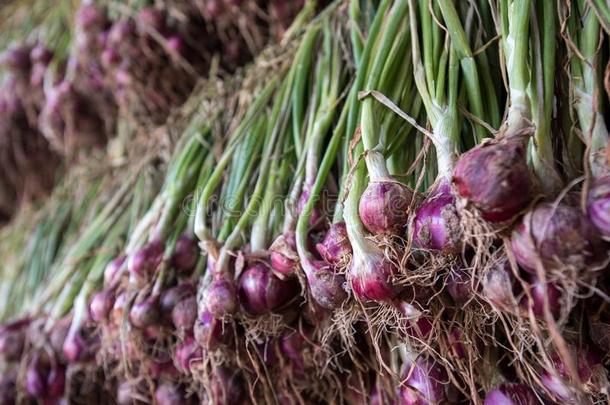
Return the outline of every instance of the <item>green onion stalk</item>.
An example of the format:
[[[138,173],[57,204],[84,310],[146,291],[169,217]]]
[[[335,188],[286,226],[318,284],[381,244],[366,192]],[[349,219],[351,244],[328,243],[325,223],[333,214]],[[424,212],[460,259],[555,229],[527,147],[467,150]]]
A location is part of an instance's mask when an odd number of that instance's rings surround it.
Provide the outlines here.
[[[291,187],[285,202],[284,217],[281,233],[275,239],[269,249],[271,266],[276,274],[283,279],[295,275],[298,259],[298,255],[296,251],[295,228],[304,184],[307,169],[309,137],[311,133],[311,121],[317,118],[306,107],[317,103],[319,98],[319,88],[314,84],[311,91],[314,94],[309,94],[307,84],[311,83],[311,78],[315,77],[313,72],[314,66],[315,47],[319,40],[321,27],[317,23],[310,26],[305,33],[299,47],[290,73],[294,75],[294,89],[292,97],[292,113],[293,133],[296,163],[295,171]],[[310,102],[306,105],[302,104],[304,99]]]
[[[332,136],[321,160],[320,156],[324,142],[335,120],[341,101],[342,86],[345,68],[341,59],[341,33],[338,27],[327,21],[323,21],[322,52],[317,62],[314,91],[319,94],[317,103],[311,105],[311,118],[307,138],[307,158],[305,172],[305,179],[300,200],[299,215],[296,227],[296,247],[301,267],[305,275],[309,293],[318,305],[327,309],[333,309],[340,305],[347,297],[346,292],[343,287],[344,277],[338,274],[323,261],[318,260],[310,250],[308,242],[310,230],[318,228],[322,217],[318,207],[322,191],[327,181],[341,144],[345,122],[348,110],[343,108],[338,124],[332,132]]]
[[[426,110],[432,131],[429,135],[436,149],[437,165],[437,179],[429,191],[428,197],[418,208],[413,218],[411,232],[413,241],[419,249],[453,253],[461,250],[462,235],[454,197],[450,187],[451,176],[458,156],[460,125],[458,110],[459,75],[458,54],[454,40],[459,38],[464,49],[461,53],[467,55],[463,60],[463,71],[474,74],[474,86],[478,86],[478,79],[470,50],[464,38],[463,31],[456,12],[451,2],[442,2],[440,6],[444,11],[445,23],[454,32],[453,36],[443,36],[428,7],[421,2],[417,8],[414,1],[410,1],[410,21],[412,28],[412,49],[414,72],[414,79]],[[418,20],[415,16],[418,10],[420,15],[422,44],[420,45]],[[482,113],[481,105],[475,104],[474,108]],[[479,126],[475,124],[476,131]]]
[[[350,265],[347,271],[347,279],[352,291],[357,298],[364,301],[387,301],[393,299],[401,289],[391,281],[399,271],[379,245],[366,237],[368,231],[378,236],[393,235],[402,236],[407,224],[409,207],[413,196],[412,191],[389,174],[384,154],[386,139],[391,140],[396,134],[380,134],[379,113],[372,96],[364,96],[360,112],[360,128],[362,141],[354,150],[353,157],[355,166],[346,186],[349,190],[345,204],[344,215],[347,233],[353,251]],[[362,53],[361,68],[356,75],[355,86],[368,90],[387,91],[379,85],[392,83],[388,80],[383,80],[382,73],[395,71],[388,66],[395,64],[404,65],[404,54],[396,51],[403,48],[403,42],[410,40],[410,27],[408,23],[408,6],[406,2],[397,2],[390,8],[388,2],[382,2],[371,28]],[[398,69],[397,83],[401,83],[401,76],[411,72],[407,69]],[[348,114],[348,132],[352,125]],[[360,160],[362,153],[366,166]],[[366,173],[369,177],[367,185]]]
[[[587,210],[589,218],[605,240],[610,240],[610,149],[601,100],[603,92],[601,88],[600,43],[600,21],[605,21],[601,18],[598,20],[589,7],[588,2],[578,1],[569,8],[564,5],[562,10],[568,19],[567,26],[567,35],[577,49],[570,49],[570,81],[575,99],[575,108],[582,139],[585,143],[588,160],[588,164],[592,178],[587,198]],[[599,14],[600,10],[607,10],[607,5],[602,2],[591,2]]]
[[[527,143],[533,132],[535,145],[529,154],[537,174],[552,173],[544,178],[539,178],[542,190],[556,190],[558,181],[553,163],[549,121],[551,111],[545,101],[550,100],[549,87],[552,82],[552,71],[535,70],[533,65],[554,57],[547,47],[554,37],[545,35],[543,39],[544,47],[540,47],[540,38],[531,35],[532,15],[534,11],[530,0],[503,0],[498,3],[498,22],[508,83],[509,105],[502,128],[493,140],[486,140],[462,155],[455,167],[453,175],[453,185],[459,199],[459,205],[468,208],[474,208],[482,220],[490,224],[501,224],[510,222],[527,207],[534,195],[534,184],[527,160]],[[544,26],[553,30],[553,16],[546,10],[535,22],[546,20]],[[540,77],[546,78],[540,88],[532,89],[532,71],[536,71]],[[535,103],[538,108],[535,119],[532,115],[532,94],[536,95]],[[530,54],[538,55],[538,61],[531,62]],[[538,128],[532,129],[532,122],[538,123]]]
[[[234,252],[245,244],[244,234],[255,220],[261,206],[272,169],[273,157],[277,149],[282,149],[289,125],[291,96],[293,85],[293,75],[287,73],[277,89],[270,113],[266,113],[262,106],[271,100],[271,94],[263,99],[264,103],[256,99],[246,116],[252,116],[254,121],[262,122],[263,126],[254,124],[252,128],[259,137],[261,145],[256,170],[239,179],[236,195],[240,196],[237,206],[230,206],[232,212],[223,213],[224,218],[235,218],[235,223],[229,228],[221,227],[216,243],[220,244],[217,254],[211,255],[207,272],[201,282],[199,305],[200,319],[208,315],[220,320],[229,318],[237,313],[238,306],[235,269],[231,262]],[[218,177],[211,177],[210,182],[218,182],[222,173],[218,172]],[[208,183],[204,189],[216,188]],[[244,198],[248,201],[242,208],[241,204]],[[199,206],[197,215],[204,211]],[[235,161],[247,159],[245,155]],[[250,181],[255,174],[255,182]],[[249,170],[254,170],[252,165]],[[257,249],[261,246],[257,243]]]

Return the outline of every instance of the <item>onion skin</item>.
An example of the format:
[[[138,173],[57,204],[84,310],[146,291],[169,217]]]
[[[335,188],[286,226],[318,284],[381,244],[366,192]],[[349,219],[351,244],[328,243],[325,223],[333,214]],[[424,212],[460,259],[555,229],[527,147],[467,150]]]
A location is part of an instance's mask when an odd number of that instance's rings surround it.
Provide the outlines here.
[[[376,235],[402,235],[406,229],[408,218],[408,209],[413,197],[412,192],[405,186],[393,180],[377,181],[369,183],[369,184],[361,196],[359,204],[359,213],[361,221],[368,231]]]
[[[131,308],[129,314],[130,323],[135,327],[139,329],[145,329],[149,326],[159,323],[160,316],[159,307],[159,299],[155,296],[150,296],[138,302],[135,302]]]
[[[525,143],[522,139],[506,138],[498,141],[493,140],[480,145],[463,154],[457,163],[453,173],[452,182],[458,195],[479,210],[484,220],[494,224],[511,220],[527,207],[533,197],[533,186],[529,169],[526,160]]]
[[[157,387],[154,396],[156,405],[186,405],[192,403],[192,401],[187,400],[184,390],[180,386],[170,383],[163,383]]]
[[[27,392],[31,397],[39,399],[57,399],[63,395],[65,387],[65,368],[54,362],[40,354],[36,354],[27,366],[25,386]]]
[[[309,292],[319,306],[323,308],[331,310],[339,307],[347,299],[348,295],[344,288],[345,280],[344,276],[336,273],[325,262],[315,260],[308,263],[303,263],[303,269],[306,274]]]
[[[118,280],[119,272],[127,258],[126,256],[120,256],[110,262],[106,267],[104,273],[104,285],[109,286],[115,284]]]
[[[187,375],[190,371],[190,366],[192,362],[200,360],[203,358],[202,350],[197,341],[191,336],[187,336],[182,342],[178,344],[175,350],[174,357],[174,362],[178,370]]]
[[[392,279],[398,272],[396,266],[384,257],[382,253],[375,251],[370,251],[364,254],[354,255],[348,269],[348,275],[352,290],[356,296],[363,301],[371,301],[382,302],[392,300],[401,291],[401,287],[393,283]]]
[[[281,235],[275,240],[270,248],[270,264],[274,271],[280,276],[287,277],[291,276],[295,274],[296,266],[298,259],[298,255],[296,251],[296,241],[294,233],[287,233],[282,235]]]
[[[535,316],[540,318],[544,318],[544,311],[545,295],[548,299],[550,312],[554,319],[558,318],[561,312],[561,302],[562,296],[561,292],[554,283],[546,283],[546,285],[534,278],[530,282],[529,291],[532,298],[532,309]],[[524,295],[521,303],[525,308],[529,308],[528,301],[528,297]]]
[[[520,266],[531,273],[536,274],[536,265],[539,260],[546,271],[568,267],[582,270],[601,262],[604,249],[598,233],[586,216],[582,214],[578,208],[563,202],[556,206],[550,203],[541,203],[525,215],[521,222],[512,233],[511,244],[516,259]]]
[[[23,352],[24,346],[25,334],[23,330],[19,329],[13,330],[10,329],[0,330],[0,355],[6,362],[14,362],[20,360]]]
[[[610,173],[606,173],[606,174],[597,178],[589,190],[587,206],[587,210],[590,221],[596,226],[600,234],[606,241],[610,241]]]
[[[574,380],[571,376],[567,367],[559,355],[554,352],[549,356],[556,372],[554,373],[548,370],[543,370],[540,377],[541,381],[545,388],[561,401],[571,402],[577,400],[577,396],[570,382]],[[583,385],[588,385],[592,384],[593,377],[603,369],[600,359],[595,353],[583,348],[571,351],[576,354],[576,361],[578,376]]]
[[[195,289],[193,285],[189,283],[181,283],[177,285],[166,290],[161,294],[160,301],[160,309],[163,314],[171,314],[173,310],[177,303],[183,300],[195,295]]]
[[[205,300],[205,304],[210,313],[216,317],[221,318],[232,315],[237,312],[238,307],[237,290],[234,282],[219,274],[206,289]]]
[[[225,324],[222,320],[215,318],[209,311],[203,311],[195,323],[194,330],[194,336],[197,342],[206,350],[213,351],[224,345],[229,345],[233,338],[232,328],[229,324]]]
[[[147,279],[152,276],[161,263],[165,247],[164,243],[159,240],[153,240],[140,249],[130,255],[128,262],[128,270],[132,278],[136,283]]]
[[[484,405],[536,405],[540,403],[533,390],[529,387],[521,384],[509,383],[505,384],[502,384],[490,391],[485,398]]]
[[[516,281],[509,263],[506,259],[497,264],[486,273],[482,281],[482,291],[485,298],[492,304],[501,309],[515,310],[516,306]]]
[[[337,223],[333,223],[330,227],[321,243],[316,244],[316,249],[323,259],[330,264],[337,265],[343,263],[347,263],[348,258],[352,252],[351,244],[348,238],[346,225],[345,222],[339,222]]]
[[[445,391],[445,386],[448,382],[448,378],[444,369],[435,362],[419,358],[413,362],[405,364],[403,374],[403,384],[400,388],[400,392],[399,405],[417,405],[440,404],[447,403],[447,397]]]
[[[447,291],[454,301],[459,304],[465,303],[473,297],[472,280],[472,276],[469,271],[460,266],[453,266],[446,280]]]
[[[181,273],[187,273],[192,270],[197,262],[199,255],[197,241],[187,235],[181,235],[177,241],[174,252],[171,258],[171,263],[174,269]]]
[[[13,370],[9,370],[3,374],[5,375],[0,376],[0,402],[4,405],[15,405],[17,397],[16,379],[16,374]]]
[[[247,312],[253,315],[260,315],[280,308],[295,298],[299,293],[299,285],[297,280],[293,278],[282,280],[273,274],[265,264],[257,263],[245,270],[241,275],[239,281],[239,292],[240,302]]]
[[[243,403],[245,396],[243,381],[237,371],[232,371],[225,367],[220,366],[215,369],[212,375],[211,386],[211,392],[207,393],[210,396],[211,404],[218,405],[238,405]]]
[[[462,236],[460,221],[455,204],[455,199],[447,182],[441,182],[430,194],[426,200],[419,206],[415,214],[412,227],[413,240],[418,248],[427,250],[440,251],[444,253],[456,253],[460,251],[462,246],[461,242]]]
[[[107,320],[110,313],[114,305],[115,298],[114,291],[106,289],[101,291],[94,294],[92,298],[89,306],[89,310],[91,318],[96,322],[101,322]]]
[[[196,297],[192,296],[181,301],[176,304],[173,309],[171,314],[171,318],[173,323],[177,330],[192,330],[194,326],[197,316],[197,302]]]

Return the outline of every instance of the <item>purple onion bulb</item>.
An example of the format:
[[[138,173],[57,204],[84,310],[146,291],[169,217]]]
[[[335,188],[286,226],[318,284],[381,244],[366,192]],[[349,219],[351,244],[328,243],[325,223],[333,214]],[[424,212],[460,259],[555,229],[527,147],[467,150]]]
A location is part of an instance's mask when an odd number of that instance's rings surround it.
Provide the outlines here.
[[[508,221],[512,219],[528,206],[533,197],[533,186],[529,168],[526,161],[525,144],[521,139],[506,138],[499,141],[494,140],[481,144],[462,155],[455,167],[452,180],[454,186],[459,196],[465,199],[481,212],[483,219],[493,223]]]
[[[587,210],[590,221],[596,226],[602,238],[610,242],[610,173],[606,173],[605,175],[596,179],[589,191],[588,197]]]
[[[361,301],[378,301],[376,302],[388,301],[396,297],[402,288],[393,281],[393,277],[398,274],[398,268],[384,256],[382,252],[372,250],[361,254],[354,254],[351,262],[348,268],[348,277],[352,291]]]
[[[208,311],[217,318],[221,318],[232,315],[237,312],[238,307],[237,292],[235,284],[236,283],[221,275],[216,277],[206,289],[204,303]]]
[[[321,243],[316,244],[316,249],[322,258],[330,264],[337,265],[343,263],[347,263],[348,259],[352,252],[351,244],[348,238],[346,225],[345,222],[339,222],[337,223],[333,223],[330,227]]]
[[[195,323],[197,316],[197,302],[196,297],[192,296],[181,301],[176,304],[173,309],[171,314],[171,318],[174,325],[178,330],[191,330]]]
[[[345,281],[345,277],[331,269],[325,262],[316,260],[301,264],[306,275],[309,292],[317,304],[323,308],[328,309],[334,309],[339,307],[348,297],[344,287]]]
[[[540,403],[533,390],[529,387],[522,384],[510,383],[506,383],[500,385],[489,392],[486,396],[484,403],[484,405],[536,405]]]
[[[131,276],[131,279],[137,282],[147,279],[152,276],[161,263],[165,247],[164,243],[159,240],[153,240],[140,249],[134,252],[129,256],[128,265],[128,270]]]
[[[297,280],[293,278],[282,280],[270,271],[268,267],[261,263],[257,263],[246,269],[241,275],[239,281],[239,295],[242,306],[252,315],[260,315],[267,312],[276,310],[282,307],[299,295],[299,285]]]
[[[175,270],[183,273],[191,271],[197,262],[199,255],[197,241],[188,235],[183,235],[177,240],[174,252],[171,259],[171,263]]]
[[[388,180],[384,181],[376,181],[369,184],[361,196],[359,204],[359,214],[362,222],[368,231],[375,235],[384,234],[393,234],[400,235],[404,232],[407,225],[408,217],[408,209],[413,197],[412,192],[405,186],[393,180]]]
[[[160,319],[159,302],[159,298],[155,296],[151,296],[134,303],[129,312],[129,318],[131,325],[139,329],[144,329],[151,325],[158,324]]]
[[[447,253],[455,253],[459,252],[462,246],[462,232],[459,218],[455,204],[455,199],[447,182],[441,182],[438,186],[433,189],[425,201],[417,208],[412,225],[413,240],[417,247],[421,249],[439,251]]]
[[[101,322],[107,320],[110,313],[114,305],[114,301],[115,297],[114,291],[106,289],[94,294],[92,298],[89,306],[89,310],[91,318],[96,322]]]
[[[532,273],[536,274],[536,264],[540,262],[545,270],[560,269],[567,267],[583,270],[600,262],[603,256],[607,254],[597,231],[585,215],[576,207],[563,202],[556,206],[551,203],[540,203],[532,210],[526,214],[521,222],[512,233],[511,245],[517,261],[521,267]]]
[[[419,357],[417,360],[404,365],[403,378],[403,384],[400,388],[400,405],[415,405],[438,404],[446,403],[447,399],[444,386],[448,384],[448,378],[444,369],[437,363],[431,360],[427,360]]]

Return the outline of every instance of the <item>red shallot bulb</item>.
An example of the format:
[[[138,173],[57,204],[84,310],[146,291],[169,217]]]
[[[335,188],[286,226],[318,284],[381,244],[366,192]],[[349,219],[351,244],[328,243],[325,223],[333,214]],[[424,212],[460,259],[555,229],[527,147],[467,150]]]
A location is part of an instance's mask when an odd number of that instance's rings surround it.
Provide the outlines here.
[[[258,315],[281,308],[296,297],[299,293],[299,286],[298,281],[294,278],[283,280],[279,279],[265,264],[257,263],[246,269],[241,275],[239,281],[239,295],[242,306],[252,315]]]
[[[533,186],[529,169],[526,159],[525,143],[522,139],[506,138],[500,141],[494,140],[484,143],[463,154],[457,163],[453,173],[452,181],[458,195],[481,212],[483,219],[492,223],[502,222],[511,220],[527,207],[533,196]]]
[[[408,217],[408,209],[413,197],[413,193],[404,185],[394,180],[390,179],[370,182],[360,198],[359,207],[359,214],[362,222],[369,232],[376,234],[392,234],[401,235],[406,229]]]

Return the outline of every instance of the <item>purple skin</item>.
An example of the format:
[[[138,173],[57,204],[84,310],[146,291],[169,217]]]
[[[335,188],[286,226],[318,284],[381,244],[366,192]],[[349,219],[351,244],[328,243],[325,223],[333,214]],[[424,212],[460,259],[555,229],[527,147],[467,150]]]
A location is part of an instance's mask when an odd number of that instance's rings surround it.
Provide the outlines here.
[[[508,261],[504,260],[496,265],[486,273],[482,281],[482,291],[485,298],[491,303],[501,309],[507,309],[511,310],[515,308],[516,303],[515,299],[516,293],[515,295],[516,282]]]
[[[610,242],[610,173],[606,173],[606,174],[596,179],[589,191],[587,207],[587,210],[590,221],[596,226],[602,238]]]
[[[216,277],[206,289],[204,302],[208,311],[217,318],[221,318],[232,315],[237,312],[238,306],[237,291],[235,283],[222,275],[217,275]]]
[[[30,48],[23,46],[15,46],[17,47],[12,47],[4,51],[0,56],[0,64],[6,66],[14,72],[19,73],[24,73],[29,72],[31,67],[30,52]]]
[[[138,302],[135,302],[131,308],[129,314],[130,323],[135,327],[139,329],[144,329],[159,322],[160,314],[159,299],[155,296],[150,296]]]
[[[344,276],[336,273],[323,261],[315,260],[303,265],[303,269],[306,275],[309,291],[311,295],[319,306],[326,309],[333,309],[337,308],[347,299],[348,295],[344,288],[345,280]]]
[[[508,383],[500,385],[488,393],[484,401],[484,405],[536,405],[540,403],[533,390],[529,387],[522,384]]]
[[[96,293],[92,298],[90,303],[89,310],[91,318],[96,322],[101,322],[107,320],[110,313],[114,305],[115,298],[114,291],[106,289]]]
[[[562,296],[561,292],[554,283],[546,283],[546,286],[534,277],[531,277],[529,291],[532,297],[532,309],[535,316],[540,318],[544,318],[544,304],[546,295],[548,298],[550,312],[555,320],[559,317],[561,310],[561,302]],[[529,306],[529,301],[527,295],[524,295],[521,300],[521,304],[526,310]]]
[[[412,193],[406,186],[394,181],[380,181],[378,182],[371,182],[361,196],[359,204],[359,214],[362,222],[368,231],[375,235],[386,234],[402,235],[406,228],[408,220],[408,209],[413,197]]]
[[[449,335],[449,341],[451,345],[453,353],[457,358],[462,359],[466,359],[467,355],[464,345],[464,341],[461,333],[459,329],[453,328]]]
[[[525,144],[521,139],[506,138],[499,141],[493,140],[480,145],[463,154],[456,165],[453,173],[452,182],[459,196],[465,199],[481,212],[483,219],[492,223],[506,222],[512,219],[527,207],[533,196],[533,186],[528,166],[526,161]]]
[[[85,348],[86,344],[79,332],[80,331],[76,331],[68,334],[62,348],[63,354],[65,358],[70,363],[76,363],[83,360],[88,357]]]
[[[454,301],[459,304],[467,302],[473,296],[472,283],[472,277],[469,271],[460,266],[454,266],[451,270],[446,280],[447,291]]]
[[[412,229],[414,242],[420,249],[440,251],[446,253],[455,253],[460,252],[462,235],[459,217],[455,205],[455,198],[452,194],[449,183],[442,181],[438,187],[435,187],[426,200],[420,205],[415,214]]]
[[[162,262],[165,247],[164,243],[159,240],[153,240],[145,245],[140,249],[134,252],[129,256],[128,265],[128,270],[133,279],[138,281],[146,279],[152,275]]]
[[[30,54],[30,58],[33,63],[45,65],[49,64],[53,57],[53,52],[40,43],[31,50]]]
[[[239,295],[242,306],[252,315],[260,315],[270,311],[277,310],[295,298],[299,293],[299,285],[297,280],[293,278],[282,280],[272,273],[266,265],[261,263],[257,263],[246,269],[241,275],[239,281]]]
[[[559,355],[553,352],[550,357],[555,369],[555,374],[549,370],[544,370],[541,375],[541,381],[545,388],[556,397],[559,401],[571,402],[576,400],[576,394],[571,386],[568,382],[573,381],[568,368]],[[578,349],[576,353],[576,361],[578,376],[581,382],[585,385],[590,384],[593,376],[603,367],[599,356],[595,353],[587,349]]]
[[[153,30],[158,32],[163,35],[167,31],[166,18],[166,14],[161,10],[156,8],[150,7],[145,7],[139,11],[136,17],[136,23],[141,32],[146,32],[149,30]]]
[[[214,369],[211,380],[211,389],[209,393],[210,399],[212,404],[235,405],[242,404],[245,398],[244,385],[242,380],[237,370],[233,371],[226,367],[219,366]]]
[[[179,55],[183,56],[185,53],[186,48],[183,39],[177,35],[173,35],[167,38],[167,48],[168,52],[172,55]]]
[[[410,337],[418,339],[427,339],[433,329],[433,326],[431,322],[427,317],[423,315],[422,311],[405,301],[401,300],[396,300],[393,304],[398,311],[399,311],[403,318],[401,322],[405,332]]]
[[[51,361],[45,357],[41,357],[41,354],[36,354],[28,365],[26,372],[26,392],[32,397],[38,399],[57,399],[63,395],[65,386],[65,368],[58,364],[51,364]]]
[[[414,405],[445,404],[447,400],[444,387],[448,382],[448,378],[444,369],[435,362],[419,358],[410,364],[405,364],[403,374],[403,384],[400,388],[400,392],[399,405]]]
[[[276,251],[272,251],[270,257],[270,262],[273,269],[277,272],[283,275],[288,276],[294,274],[295,266],[296,264],[294,260],[290,259],[286,256],[281,253]]]
[[[105,12],[94,4],[87,4],[81,6],[77,13],[76,18],[76,25],[84,31],[102,30],[107,22]]]
[[[21,356],[23,352],[25,335],[24,331],[20,329],[13,330],[8,329],[0,331],[0,355],[5,361],[10,362],[14,362],[20,360]]]
[[[171,259],[171,262],[174,269],[182,273],[187,273],[192,270],[197,262],[199,255],[197,241],[189,236],[187,235],[183,235],[177,240],[174,252]]]
[[[150,377],[156,380],[167,380],[176,381],[180,374],[173,363],[173,360],[169,359],[171,360],[161,362],[157,361],[150,361],[147,365],[147,371],[150,375]]]
[[[202,359],[203,357],[202,350],[197,341],[191,336],[187,336],[182,342],[177,345],[174,354],[174,361],[176,368],[184,374],[188,374],[190,371],[190,367],[192,363]]]
[[[396,297],[402,288],[392,282],[392,276],[398,273],[397,267],[385,258],[382,254],[374,253],[369,253],[367,257],[352,259],[348,271],[349,278],[352,290],[357,297],[363,301],[375,301],[379,302],[388,301]]]
[[[283,355],[290,359],[296,371],[304,371],[306,366],[305,365],[308,349],[311,344],[311,339],[309,331],[305,330],[304,335],[299,331],[291,331],[283,334],[280,340],[280,349]]]
[[[519,265],[532,274],[536,274],[536,266],[539,261],[546,271],[565,268],[567,266],[580,270],[584,270],[601,262],[603,258],[607,253],[596,229],[586,216],[578,208],[563,202],[556,207],[550,203],[541,203],[526,214],[521,222],[514,230],[511,237],[511,245],[516,258]]]
[[[292,233],[287,233],[279,236],[273,243],[270,249],[270,262],[271,266],[276,273],[282,276],[288,277],[294,275],[296,266],[296,261],[292,258],[297,256],[295,235]]]
[[[197,316],[197,302],[196,297],[192,296],[181,301],[176,304],[172,311],[171,316],[172,322],[177,330],[192,330],[194,326]]]
[[[177,285],[166,290],[161,294],[160,302],[160,306],[161,312],[165,315],[169,313],[170,315],[177,303],[183,300],[195,295],[195,289],[193,285],[189,283],[181,283]]]
[[[4,375],[0,376],[0,403],[7,405],[15,405],[17,396],[16,381],[17,380],[16,373],[12,370],[7,370]]]
[[[156,388],[155,395],[155,403],[158,405],[185,405],[191,402],[186,399],[186,395],[184,391],[180,386],[170,383],[163,383]]]
[[[232,340],[232,330],[230,324],[224,324],[223,321],[216,318],[210,313],[208,311],[204,311],[199,317],[195,324],[194,333],[195,338],[200,345],[207,350],[211,351],[215,350],[221,346],[230,344]]]
[[[128,43],[131,38],[135,36],[135,27],[134,23],[130,20],[123,19],[115,22],[112,26],[109,31],[108,38],[108,48],[116,49],[120,49],[121,45],[124,45],[124,43]]]
[[[336,265],[342,263],[346,263],[349,256],[352,252],[351,244],[348,238],[346,226],[345,222],[339,222],[331,225],[324,238],[321,243],[316,244],[316,249],[322,258],[330,264]]]

